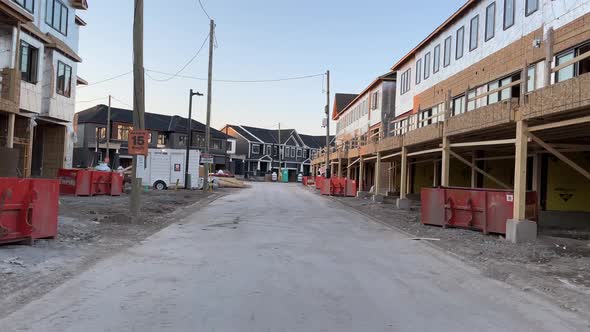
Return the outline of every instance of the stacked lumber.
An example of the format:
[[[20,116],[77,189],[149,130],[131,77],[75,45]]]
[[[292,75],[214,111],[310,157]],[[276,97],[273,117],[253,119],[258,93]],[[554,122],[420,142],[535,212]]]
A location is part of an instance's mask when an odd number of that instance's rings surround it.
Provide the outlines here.
[[[216,177],[214,181],[218,184],[220,188],[246,188],[250,186],[246,184],[242,181],[235,178]]]

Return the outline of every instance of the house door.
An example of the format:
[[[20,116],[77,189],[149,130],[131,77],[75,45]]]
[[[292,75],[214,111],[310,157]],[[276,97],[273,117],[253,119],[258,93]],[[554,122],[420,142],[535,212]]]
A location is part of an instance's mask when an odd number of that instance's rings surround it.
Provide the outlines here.
[[[170,185],[175,186],[178,180],[179,186],[184,186],[184,177],[185,159],[183,154],[174,153],[170,155]]]

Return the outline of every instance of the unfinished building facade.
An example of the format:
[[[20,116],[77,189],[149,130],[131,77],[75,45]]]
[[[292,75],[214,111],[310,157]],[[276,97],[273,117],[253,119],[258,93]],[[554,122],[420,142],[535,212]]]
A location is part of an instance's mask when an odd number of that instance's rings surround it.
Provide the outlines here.
[[[418,198],[422,187],[443,186],[510,189],[514,191],[514,219],[507,221],[507,236],[514,242],[535,238],[537,225],[568,227],[587,226],[590,211],[590,73],[590,0],[470,0],[390,69],[396,80],[395,103],[395,118],[389,124],[388,135],[380,135],[378,140],[361,140],[359,146],[340,145],[329,154],[332,161],[344,160],[343,167],[360,168],[360,183],[375,182],[376,195],[387,189],[388,194],[398,196],[398,206],[405,207],[409,198]],[[536,192],[541,213],[537,224],[525,220],[525,194],[529,189]],[[375,174],[388,174],[368,179],[367,166],[379,169]],[[320,155],[313,163],[318,167],[326,159]]]

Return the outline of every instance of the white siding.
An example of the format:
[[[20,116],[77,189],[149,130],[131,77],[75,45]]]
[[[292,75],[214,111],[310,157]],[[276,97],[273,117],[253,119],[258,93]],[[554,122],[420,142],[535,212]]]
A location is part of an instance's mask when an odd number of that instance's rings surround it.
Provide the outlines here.
[[[397,89],[396,116],[413,109],[413,96],[426,90],[473,65],[495,52],[517,41],[526,35],[544,26],[545,33],[551,27],[556,29],[576,19],[590,11],[590,0],[540,0],[540,9],[526,18],[525,13],[525,0],[515,0],[515,24],[505,31],[503,27],[504,0],[482,0],[477,6],[467,12],[434,39],[425,45],[398,70],[398,79],[408,68],[412,68],[412,74],[410,80],[411,90],[401,96],[401,88]],[[429,52],[434,53],[434,47],[441,44],[441,64],[439,73],[432,73],[432,67],[430,76],[427,80],[422,79],[420,84],[416,85],[416,72],[415,63],[417,59],[424,59],[425,54]],[[495,37],[486,42],[485,37],[486,9],[492,2],[496,2],[496,12]],[[478,47],[474,51],[469,51],[470,22],[475,15],[479,15]],[[456,32],[461,26],[465,26],[465,33],[463,57],[458,60],[455,59],[456,49]],[[443,67],[444,41],[448,36],[452,36],[451,51],[451,64],[447,67]],[[433,105],[420,105],[424,108]]]

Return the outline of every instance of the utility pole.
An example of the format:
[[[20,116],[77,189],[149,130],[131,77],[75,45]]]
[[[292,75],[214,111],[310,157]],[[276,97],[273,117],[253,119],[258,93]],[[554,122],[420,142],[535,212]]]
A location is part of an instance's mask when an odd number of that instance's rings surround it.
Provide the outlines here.
[[[328,70],[326,74],[327,76],[327,91],[326,95],[327,97],[327,101],[325,113],[326,113],[326,172],[325,174],[326,178],[331,178],[330,169],[330,116],[329,112],[330,106],[330,71]]]
[[[106,139],[106,156],[105,161],[108,165],[112,164],[110,162],[110,144],[111,126],[110,122],[111,116],[111,105],[112,97],[113,96],[109,95],[108,103],[107,118]]]
[[[206,153],[209,154],[210,152],[210,122],[211,114],[212,92],[212,81],[213,59],[213,54],[215,26],[214,20],[210,19],[209,52],[208,79],[207,113],[206,124]],[[203,188],[205,191],[209,189],[209,185],[208,181],[210,164],[205,164],[204,184]]]
[[[145,82],[143,60],[143,24],[144,4],[144,0],[135,0],[134,22],[133,29],[134,77],[134,93],[133,104],[134,108],[133,117],[134,130],[141,130],[145,129],[144,115],[145,111]],[[131,210],[131,216],[135,221],[139,218],[141,206],[141,179],[137,177],[138,156],[133,156],[132,181]]]
[[[278,126],[278,144],[279,144],[278,148],[279,160],[279,164],[278,169],[279,173],[277,177],[280,183],[282,180],[282,169],[281,147],[282,143],[281,138],[281,125],[279,121]]]
[[[192,88],[190,89],[189,98],[189,113],[187,123],[187,130],[186,151],[185,174],[185,189],[191,189],[191,176],[189,170],[189,165],[190,147],[192,147],[192,102],[193,96],[202,96],[204,95],[198,92],[194,93]]]

